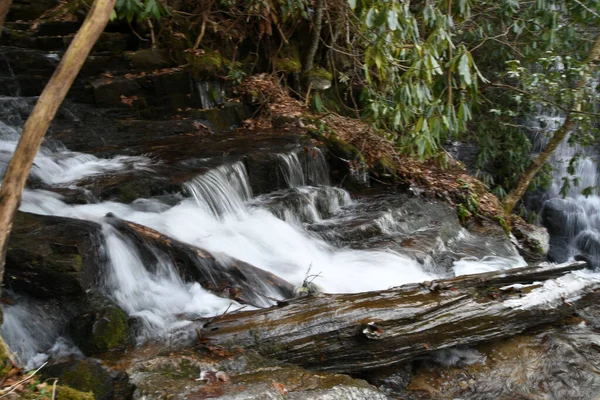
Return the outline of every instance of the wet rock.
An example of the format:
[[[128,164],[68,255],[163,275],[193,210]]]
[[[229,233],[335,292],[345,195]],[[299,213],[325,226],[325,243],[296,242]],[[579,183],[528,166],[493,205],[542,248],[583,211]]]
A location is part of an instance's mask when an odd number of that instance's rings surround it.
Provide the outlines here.
[[[60,2],[57,0],[13,0],[7,19],[11,21],[23,20],[27,21],[34,20],[47,10],[56,6]]]
[[[133,68],[144,70],[152,70],[158,68],[164,68],[172,66],[172,61],[169,59],[167,51],[162,49],[143,49],[128,53],[125,55]]]
[[[336,181],[341,182],[345,186],[351,189],[369,187],[369,182],[368,167],[362,153],[355,147],[334,136],[323,140],[327,148],[327,157],[332,175]]]
[[[152,116],[156,118],[156,112],[164,114],[191,107],[196,108],[201,106],[200,100],[194,91],[192,78],[188,73],[181,71],[170,71],[162,73],[133,77],[116,77],[108,79],[104,78],[98,79],[91,82],[95,99],[96,105],[100,107],[117,108],[132,108],[137,110],[150,109],[154,111],[148,113],[148,117]]]
[[[577,235],[574,241],[576,249],[580,251],[585,258],[585,260],[592,268],[596,268],[600,267],[600,234],[597,230],[593,229],[594,230],[585,230]]]
[[[545,203],[541,212],[542,221],[551,236],[558,236],[573,237],[576,233],[587,226],[585,209],[573,199],[567,198],[566,199],[554,198]]]
[[[530,264],[537,264],[546,260],[550,245],[550,237],[548,231],[545,227],[540,227],[535,225],[523,223],[514,223],[512,227],[511,232],[514,236],[516,240],[515,244],[523,258]]]
[[[511,399],[552,398],[568,400],[583,399],[588,400],[595,399],[600,386],[597,370],[600,364],[598,336],[583,319],[576,317],[567,317],[560,325],[527,334],[522,334],[512,338],[482,345],[477,349],[485,358],[485,362],[480,362],[469,365],[445,367],[423,362],[415,363],[413,375],[406,391],[395,392],[395,395],[402,398],[471,399]]]
[[[5,283],[9,285],[16,291],[27,293],[34,297],[51,298],[82,296],[97,278],[100,267],[103,263],[101,247],[103,243],[100,225],[87,221],[17,212],[7,251],[6,262]]]
[[[79,30],[81,24],[77,22],[61,21],[54,21],[46,20],[48,21],[43,21],[37,25],[36,32],[37,36],[64,36],[74,34]]]
[[[103,353],[108,351],[121,350],[131,344],[132,335],[130,334],[129,317],[124,311],[109,300],[98,294],[89,294],[87,298],[86,311],[74,317],[70,322],[70,334],[74,341],[84,354],[89,356]]]
[[[568,198],[564,199],[554,198],[546,202],[541,210],[542,223],[547,228],[550,235],[550,249],[548,253],[548,260],[555,262],[562,262],[567,260],[570,255],[569,250],[570,241],[574,238],[577,233],[587,228],[587,216],[584,208],[574,200]]]
[[[364,378],[369,382],[377,387],[382,391],[389,396],[401,396],[406,394],[406,390],[411,381],[413,368],[412,363],[407,363],[402,365],[373,371],[366,374]]]
[[[57,387],[57,400],[94,400],[94,396],[92,392],[84,392],[73,389],[68,386],[61,385]]]
[[[299,367],[277,363],[265,359],[252,352],[241,355],[231,356],[227,358],[203,357],[193,353],[173,354],[168,357],[157,357],[144,360],[136,360],[128,370],[136,387],[134,399],[161,399],[171,394],[175,399],[196,398],[240,399],[288,398],[297,400],[328,399],[387,399],[385,395],[367,382],[344,375],[323,373],[315,373]],[[226,375],[228,379],[218,379]]]
[[[110,369],[96,361],[89,359],[52,365],[44,368],[41,372],[43,379],[58,378],[61,383],[79,391],[86,392],[92,392],[96,400],[127,399],[131,397],[133,390],[126,373]]]

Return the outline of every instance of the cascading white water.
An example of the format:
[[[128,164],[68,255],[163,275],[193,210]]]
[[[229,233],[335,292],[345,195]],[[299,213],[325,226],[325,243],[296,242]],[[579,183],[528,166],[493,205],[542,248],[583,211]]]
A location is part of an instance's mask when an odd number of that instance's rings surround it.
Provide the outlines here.
[[[172,207],[155,199],[141,199],[130,204],[107,202],[96,204],[69,205],[58,194],[42,190],[25,190],[21,207],[23,211],[95,221],[103,225],[108,261],[104,283],[104,291],[131,316],[137,319],[141,327],[140,340],[156,337],[168,339],[195,318],[218,314],[231,306],[238,307],[235,302],[215,296],[194,283],[184,282],[168,260],[147,268],[139,251],[127,238],[110,227],[104,218],[107,213],[150,227],[176,239],[205,249],[224,262],[232,258],[238,259],[270,272],[297,286],[301,285],[308,271],[319,275],[315,282],[324,292],[342,293],[374,290],[435,278],[414,259],[390,250],[359,250],[335,247],[320,236],[306,231],[303,223],[326,219],[351,203],[348,192],[329,186],[327,168],[323,155],[316,149],[310,149],[302,163],[299,154],[280,156],[281,170],[290,189],[253,198],[247,171],[241,162],[219,166],[184,184],[184,189],[190,196]],[[148,159],[125,157],[102,159],[56,147],[44,147],[36,159],[36,168],[31,173],[48,185],[68,184],[76,187],[79,178],[108,171],[118,172],[124,168],[154,168]],[[5,163],[14,148],[18,127],[5,128],[7,136],[0,137],[1,163]],[[388,230],[395,229],[393,224],[386,224]]]
[[[596,190],[599,184],[598,165],[594,148],[584,147],[577,143],[569,143],[569,136],[559,144],[549,161],[553,168],[552,175],[552,184],[545,194],[545,201],[541,211],[542,219],[554,237],[552,239],[551,258],[559,262],[564,261],[582,252],[594,258],[600,256],[600,247],[596,249],[600,243],[600,198]],[[534,133],[534,150],[540,151],[545,147],[555,131],[564,123],[565,119],[561,112],[547,109],[540,108],[536,116],[532,118],[529,124]],[[569,166],[576,155],[578,159],[574,166],[573,174],[569,173]],[[586,188],[594,188],[592,194],[585,196],[580,193]],[[565,187],[565,180],[569,181],[569,186]],[[573,183],[573,178],[577,178],[577,184]]]
[[[279,154],[277,155],[281,161],[279,167],[288,187],[293,188],[303,186],[305,185],[305,181],[303,171],[297,153],[290,153],[288,154]]]
[[[219,104],[223,102],[223,90],[220,83],[217,81],[196,81],[196,87],[198,94],[201,108],[206,109],[211,109],[216,108]]]
[[[8,296],[15,302],[2,305],[4,322],[1,329],[3,337],[17,357],[17,361],[27,369],[31,369],[46,361],[51,356],[56,359],[64,356],[81,355],[78,350],[69,339],[60,336],[59,332],[63,330],[66,323],[66,313],[56,304],[47,304],[19,295],[15,295],[9,291],[4,290],[3,295]]]
[[[198,205],[202,207],[207,207],[214,216],[218,216],[227,213],[239,213],[245,210],[244,203],[252,197],[252,193],[247,172],[242,162],[237,162],[233,164],[220,166],[184,184],[184,188],[198,201]]]

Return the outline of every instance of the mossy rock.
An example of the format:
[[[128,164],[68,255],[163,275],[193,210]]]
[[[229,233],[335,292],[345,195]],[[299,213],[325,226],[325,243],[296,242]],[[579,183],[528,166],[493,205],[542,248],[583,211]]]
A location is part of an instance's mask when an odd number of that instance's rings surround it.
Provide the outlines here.
[[[88,289],[98,277],[100,267],[103,263],[101,248],[103,240],[100,225],[92,222],[52,216],[47,216],[17,212],[7,251],[5,281],[15,290],[40,298],[83,298]]]
[[[213,76],[224,73],[226,69],[232,67],[231,61],[222,56],[219,52],[211,50],[206,50],[201,54],[196,54],[188,53],[184,56],[192,73],[195,77],[208,75]]]
[[[324,80],[330,81],[334,78],[331,72],[325,69],[320,67],[317,67],[310,70],[305,73],[305,77],[310,78],[318,78]]]
[[[167,50],[159,49],[144,49],[133,52],[127,53],[124,55],[134,68],[146,69],[163,68],[168,67],[172,65],[172,61],[169,59]]]
[[[71,388],[68,386],[59,386],[57,390],[57,400],[95,400],[95,395],[91,392],[84,392]]]
[[[273,65],[275,70],[287,73],[297,73],[301,72],[302,64],[300,58],[300,54],[298,49],[295,45],[291,45],[283,48],[278,54],[273,61]]]
[[[362,188],[369,185],[368,166],[364,157],[360,151],[355,147],[341,139],[332,133],[328,138],[321,138],[327,148],[327,159],[333,176],[338,180],[343,182],[345,187],[352,190]]]
[[[313,89],[311,90],[322,91],[326,90],[330,88],[332,84],[333,76],[331,72],[324,69],[324,68],[317,67],[305,72],[304,77],[307,84]]]
[[[107,300],[96,294],[92,294],[89,306],[91,310],[81,314],[72,319],[70,323],[70,331],[74,341],[86,355],[93,355],[113,350],[123,349],[129,345],[131,341],[131,335],[128,315],[121,309]]]
[[[42,369],[41,374],[44,379],[56,378],[64,385],[81,392],[92,392],[95,399],[100,400],[109,400],[130,398],[133,389],[129,383],[129,379],[126,373],[112,371],[100,364],[87,360],[78,360],[80,361],[69,362],[53,365]]]
[[[397,167],[394,161],[388,157],[384,156],[376,161],[373,167],[373,172],[381,178],[387,178],[391,180],[395,179],[397,172]]]

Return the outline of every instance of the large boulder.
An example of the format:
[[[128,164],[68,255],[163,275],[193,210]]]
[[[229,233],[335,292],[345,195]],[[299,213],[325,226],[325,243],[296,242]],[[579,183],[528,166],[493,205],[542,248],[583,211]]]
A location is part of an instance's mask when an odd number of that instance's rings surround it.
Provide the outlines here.
[[[542,222],[547,229],[550,236],[550,248],[548,254],[548,260],[555,262],[565,262],[571,254],[569,250],[571,242],[577,234],[588,227],[588,217],[584,208],[574,200],[569,198],[564,199],[554,198],[547,201],[544,205],[541,212]]]
[[[82,297],[98,278],[100,267],[104,264],[103,237],[100,225],[93,222],[67,218],[18,212],[15,218],[12,232],[9,240],[6,258],[5,283],[17,292],[23,292],[38,298]]]
[[[580,231],[587,227],[587,218],[585,209],[573,199],[567,198],[563,199],[559,198],[554,198],[549,200],[545,203],[541,212],[542,221],[551,236],[574,237]]]
[[[95,355],[104,353],[108,351],[121,350],[132,344],[132,331],[130,328],[130,318],[125,312],[110,300],[98,293],[90,293],[87,297],[84,311],[72,318],[69,324],[69,330],[74,342],[85,355]]]
[[[92,360],[78,360],[53,365],[46,367],[41,371],[41,375],[44,379],[57,378],[61,384],[66,385],[74,389],[84,392],[92,392],[96,400],[123,400],[131,398],[133,388],[126,373],[108,368],[100,363]]]
[[[586,230],[579,233],[576,237],[574,241],[574,245],[577,250],[584,256],[585,261],[589,263],[591,267],[596,268],[600,267],[600,232],[594,229]]]

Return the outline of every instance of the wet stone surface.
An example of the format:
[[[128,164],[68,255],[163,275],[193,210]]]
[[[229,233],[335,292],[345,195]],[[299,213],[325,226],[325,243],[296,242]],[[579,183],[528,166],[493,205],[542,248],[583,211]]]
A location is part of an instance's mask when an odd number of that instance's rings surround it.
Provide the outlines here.
[[[132,366],[127,369],[135,386],[134,399],[161,399],[167,396],[177,399],[191,399],[214,398],[233,400],[252,399],[294,399],[298,400],[329,399],[366,399],[383,400],[388,398],[383,393],[363,380],[355,379],[345,375],[312,372],[299,367],[269,361],[251,352],[233,355],[229,357],[202,356],[193,352],[135,360]]]

